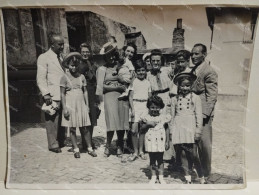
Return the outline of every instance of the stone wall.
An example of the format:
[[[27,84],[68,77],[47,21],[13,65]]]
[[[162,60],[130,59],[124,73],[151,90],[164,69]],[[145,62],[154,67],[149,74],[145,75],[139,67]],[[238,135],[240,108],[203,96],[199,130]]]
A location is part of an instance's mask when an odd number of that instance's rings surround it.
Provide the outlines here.
[[[44,122],[43,114],[40,109],[40,105],[42,105],[42,100],[39,94],[39,90],[36,84],[36,63],[38,56],[48,50],[50,46],[48,39],[49,34],[54,33],[61,33],[64,38],[65,46],[64,53],[68,53],[69,51],[78,50],[79,45],[83,42],[89,42],[95,54],[98,54],[102,46],[107,42],[110,35],[115,36],[117,40],[119,49],[123,46],[125,41],[125,34],[135,32],[135,28],[127,26],[100,15],[90,12],[76,12],[73,17],[69,17],[70,12],[66,13],[64,9],[3,9],[5,31],[5,35],[7,50],[8,73],[9,85],[9,101],[10,105],[9,109],[11,122]],[[103,62],[102,56],[97,56],[96,60],[101,65]],[[70,48],[70,42],[73,43],[72,48]]]
[[[36,50],[34,34],[33,27],[33,23],[31,15],[31,9],[21,9],[17,10],[13,9],[3,9],[4,22],[5,30],[6,50],[7,58],[7,64],[11,67],[15,66],[19,67],[34,64],[36,64],[37,57],[36,56]]]
[[[90,28],[91,43],[92,49],[95,54],[98,54],[101,48],[108,40],[109,36],[113,36],[116,38],[117,42],[118,48],[122,48],[124,44],[125,40],[125,35],[126,33],[135,32],[135,28],[133,27],[127,26],[123,24],[119,23],[108,18],[91,12],[89,12],[88,17]]]
[[[36,62],[39,55],[49,49],[48,36],[51,33],[61,33],[65,39],[65,52],[68,52],[68,37],[65,13],[63,9],[3,9],[7,57],[8,72],[9,109],[11,122],[40,122],[44,121],[43,113],[41,111],[42,100],[35,80],[36,78]]]

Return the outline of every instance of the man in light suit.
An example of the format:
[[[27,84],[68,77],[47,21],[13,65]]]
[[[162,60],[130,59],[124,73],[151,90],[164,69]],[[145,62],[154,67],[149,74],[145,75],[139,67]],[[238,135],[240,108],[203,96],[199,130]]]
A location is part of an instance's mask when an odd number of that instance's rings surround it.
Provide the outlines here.
[[[45,112],[45,119],[47,134],[49,152],[50,151],[57,153],[62,152],[59,145],[58,140],[58,130],[60,130],[60,116],[59,118],[60,112],[60,79],[64,74],[64,70],[61,64],[62,59],[61,58],[61,54],[64,48],[64,42],[63,37],[57,34],[53,34],[50,38],[50,49],[46,52],[42,54],[38,57],[37,64],[37,83],[43,97],[44,101],[46,105],[50,105],[54,101],[57,106],[55,115],[50,115]]]
[[[199,155],[201,160],[201,164],[204,172],[204,176],[207,177],[210,175],[211,169],[211,164],[212,142],[212,122],[214,114],[214,108],[217,100],[218,90],[218,76],[214,69],[205,60],[207,53],[207,49],[205,45],[198,43],[200,44],[195,44],[192,50],[191,55],[192,63],[196,66],[191,70],[197,77],[197,78],[193,85],[193,92],[197,94],[201,99],[202,103],[203,123],[203,127],[201,140],[199,143]]]

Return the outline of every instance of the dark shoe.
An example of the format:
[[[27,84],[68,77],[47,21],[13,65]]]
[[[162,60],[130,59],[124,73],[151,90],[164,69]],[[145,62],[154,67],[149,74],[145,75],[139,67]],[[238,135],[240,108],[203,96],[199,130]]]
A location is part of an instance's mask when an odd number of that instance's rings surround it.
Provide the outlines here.
[[[71,148],[66,151],[70,152],[74,152],[74,148]]]
[[[90,152],[87,153],[93,157],[97,157],[97,155],[95,151],[94,150]]]
[[[119,146],[117,149],[117,157],[121,157],[123,153],[122,152],[121,148]]]
[[[59,148],[51,148],[53,149],[49,149],[49,151],[56,153],[61,153],[63,151]]]
[[[79,152],[75,152],[74,155],[75,158],[80,158],[80,153]]]
[[[109,157],[110,155],[109,147],[108,149],[106,146],[104,153],[105,157]]]

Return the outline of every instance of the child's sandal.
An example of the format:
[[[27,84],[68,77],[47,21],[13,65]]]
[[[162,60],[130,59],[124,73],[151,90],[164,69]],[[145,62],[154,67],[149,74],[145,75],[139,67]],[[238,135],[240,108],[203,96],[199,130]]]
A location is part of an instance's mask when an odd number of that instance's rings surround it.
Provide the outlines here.
[[[147,160],[147,157],[146,156],[143,152],[139,154],[139,157],[143,160]]]

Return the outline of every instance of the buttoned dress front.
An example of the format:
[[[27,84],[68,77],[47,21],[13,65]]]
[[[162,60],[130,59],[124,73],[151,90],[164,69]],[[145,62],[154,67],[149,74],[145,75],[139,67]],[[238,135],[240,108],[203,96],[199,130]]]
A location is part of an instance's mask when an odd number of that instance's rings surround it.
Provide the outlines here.
[[[165,150],[166,134],[164,126],[165,123],[169,123],[171,119],[170,115],[165,115],[161,114],[158,116],[152,116],[148,114],[141,116],[141,121],[145,122],[150,121],[156,122],[157,124],[155,127],[151,128],[150,127],[145,135],[145,150],[148,152],[164,152]]]
[[[201,101],[199,97],[193,93],[191,93],[185,96],[185,97],[181,95],[174,96],[171,100],[171,110],[172,118],[170,126],[170,131],[172,135],[172,143],[175,144],[191,143],[195,143],[194,136],[195,138],[195,133],[197,133],[201,134],[202,122],[202,110]]]

